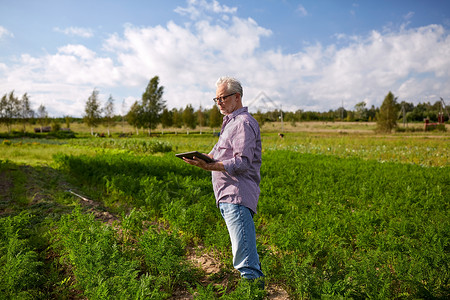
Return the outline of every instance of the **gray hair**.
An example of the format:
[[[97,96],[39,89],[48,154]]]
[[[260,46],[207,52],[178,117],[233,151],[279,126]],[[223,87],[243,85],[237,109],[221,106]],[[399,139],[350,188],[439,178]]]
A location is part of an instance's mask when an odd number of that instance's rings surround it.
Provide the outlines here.
[[[239,93],[242,100],[243,94],[243,89],[241,84],[240,81],[232,77],[227,76],[223,76],[218,79],[216,83],[216,87],[218,87],[223,84],[226,83],[227,85],[227,91],[233,93]]]

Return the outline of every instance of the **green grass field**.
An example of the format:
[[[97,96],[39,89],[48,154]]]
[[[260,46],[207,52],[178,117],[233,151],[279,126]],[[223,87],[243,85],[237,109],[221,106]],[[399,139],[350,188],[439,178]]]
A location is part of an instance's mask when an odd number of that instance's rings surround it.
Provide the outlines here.
[[[156,137],[92,138],[83,130],[74,139],[0,139],[0,294],[6,298],[33,299],[65,298],[80,299],[274,299],[393,299],[446,299],[450,296],[449,263],[450,135],[446,132],[419,132],[384,135],[375,134],[370,124],[303,123],[283,125],[284,138],[279,138],[280,124],[265,124],[262,131],[263,155],[261,194],[258,213],[255,217],[259,252],[266,277],[266,292],[259,291],[254,285],[240,281],[231,264],[231,250],[225,225],[215,205],[209,173],[184,163],[173,154],[190,150],[209,151],[218,138],[209,131],[161,133]]]

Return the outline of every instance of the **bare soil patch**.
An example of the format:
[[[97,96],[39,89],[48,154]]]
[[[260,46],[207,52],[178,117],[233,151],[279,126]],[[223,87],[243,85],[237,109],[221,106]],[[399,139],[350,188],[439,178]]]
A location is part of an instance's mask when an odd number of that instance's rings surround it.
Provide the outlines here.
[[[11,191],[10,191],[13,186],[13,183],[6,171],[2,171],[1,173],[0,171],[0,216],[11,211],[9,205],[11,201]]]

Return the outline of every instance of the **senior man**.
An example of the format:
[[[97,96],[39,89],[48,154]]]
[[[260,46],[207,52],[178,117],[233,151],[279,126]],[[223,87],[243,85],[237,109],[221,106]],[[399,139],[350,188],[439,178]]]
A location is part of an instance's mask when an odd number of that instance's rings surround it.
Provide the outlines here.
[[[183,158],[187,163],[212,172],[212,182],[217,205],[226,223],[232,245],[233,261],[234,268],[240,272],[242,278],[252,280],[264,277],[256,247],[256,237],[253,216],[256,212],[260,191],[261,142],[259,124],[248,112],[248,108],[242,105],[243,90],[241,84],[237,79],[230,77],[220,77],[216,83],[216,97],[213,99],[224,116],[219,140],[208,155],[215,160],[211,163],[207,163],[203,160],[195,157],[193,159]]]

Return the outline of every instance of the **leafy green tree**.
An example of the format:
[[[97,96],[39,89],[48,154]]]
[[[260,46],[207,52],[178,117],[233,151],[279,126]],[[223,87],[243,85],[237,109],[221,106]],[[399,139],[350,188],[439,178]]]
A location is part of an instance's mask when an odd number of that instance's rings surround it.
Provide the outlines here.
[[[440,101],[436,101],[433,105],[429,104],[429,105],[427,108],[427,118],[432,121],[435,122],[439,121],[438,120],[438,116],[441,109],[441,103]]]
[[[206,122],[205,113],[202,108],[201,105],[200,107],[197,111],[197,121],[198,125],[202,127],[206,126]]]
[[[121,119],[122,129],[122,134],[126,133],[125,132],[125,127],[124,127],[126,119],[127,112],[126,111],[126,104],[125,99],[123,99],[121,107],[121,117],[120,115]]]
[[[182,115],[183,114],[182,109],[179,110],[175,108],[173,109],[172,110],[173,122],[173,126],[175,126],[177,128],[181,128],[183,124],[183,120]]]
[[[27,131],[26,130],[26,123],[31,119],[34,117],[34,111],[31,109],[30,104],[29,98],[27,94],[28,93],[25,93],[20,101],[21,110],[20,113],[20,117],[22,118],[23,128],[23,132]]]
[[[414,108],[414,104],[403,101],[399,104],[400,110],[400,112],[399,113],[403,123],[405,124],[406,123],[409,121],[411,121],[411,114]]]
[[[214,105],[211,110],[210,114],[209,123],[211,128],[216,128],[221,126],[223,119],[223,118],[217,105]]]
[[[184,126],[191,129],[195,129],[197,124],[196,123],[195,115],[194,110],[191,104],[188,104],[184,110],[183,113],[183,120]]]
[[[266,117],[265,119],[265,117],[263,113],[259,110],[258,109],[257,113],[253,114],[253,116],[257,121],[258,122],[260,127],[264,125]]]
[[[355,112],[354,117],[356,120],[367,121],[368,117],[368,112],[366,106],[366,104],[363,100],[355,105]]]
[[[376,119],[377,113],[379,112],[379,108],[375,108],[375,107],[373,104],[370,109],[369,109],[367,113],[368,115],[368,121],[375,121]]]
[[[71,117],[67,115],[68,116],[65,116],[63,117],[65,121],[66,127],[68,129],[70,129]]]
[[[405,111],[406,113],[411,112],[413,111],[415,106],[414,105],[413,103],[405,102],[407,101],[402,101],[400,104],[400,108],[402,105],[405,109]]]
[[[295,111],[295,120],[300,122],[302,121],[303,111],[304,110],[298,109],[299,110]]]
[[[6,125],[8,129],[8,133],[11,133],[12,125],[15,119],[19,117],[20,115],[21,108],[20,107],[20,102],[18,98],[14,95],[14,91],[12,91],[8,94],[6,94],[1,98],[0,103],[0,122]]]
[[[7,94],[3,95],[0,101],[0,124],[5,124],[7,125],[6,111],[7,101],[8,101]]]
[[[355,120],[354,115],[355,114],[351,111],[348,111],[347,113],[346,120],[347,122],[351,122]]]
[[[88,99],[86,103],[85,110],[85,114],[83,118],[84,122],[91,128],[91,135],[94,135],[93,128],[98,126],[100,122],[101,116],[101,110],[99,101],[98,96],[99,92],[95,89],[94,89],[91,95]]]
[[[42,134],[43,128],[43,127],[47,125],[48,123],[48,113],[44,105],[42,103],[38,108],[37,113],[38,121],[40,125],[40,130]]]
[[[61,124],[59,119],[55,118],[53,118],[51,124],[51,130],[52,132],[56,132],[60,131],[61,127]]]
[[[159,85],[159,76],[154,76],[150,81],[145,91],[142,96],[142,114],[143,126],[148,129],[149,136],[151,134],[151,130],[156,128],[160,121],[161,113],[165,106],[165,102],[162,98],[164,91],[164,87]]]
[[[161,123],[163,128],[168,128],[172,126],[173,124],[173,115],[172,111],[170,111],[166,108],[164,108],[161,117]]]
[[[427,107],[426,103],[419,103],[412,111],[410,115],[412,121],[422,121],[426,118],[427,114]]]
[[[139,105],[138,101],[135,101],[132,106],[131,106],[129,111],[126,116],[126,119],[129,124],[136,128],[136,134],[139,135],[139,128],[142,127],[141,117],[142,113],[141,111],[143,106]]]
[[[110,95],[107,101],[103,110],[104,112],[104,117],[107,128],[108,136],[110,136],[110,127],[114,125],[115,123],[113,119],[114,115],[114,100],[112,96],[113,95]]]
[[[397,120],[399,109],[399,107],[396,100],[397,100],[390,91],[385,98],[383,102],[377,115],[377,130],[381,132],[385,132],[390,133],[397,125]]]
[[[338,108],[335,112],[335,118],[338,119],[342,120],[342,121],[347,118],[347,110],[342,106]],[[317,119],[320,119],[318,118],[320,117],[316,116]]]

